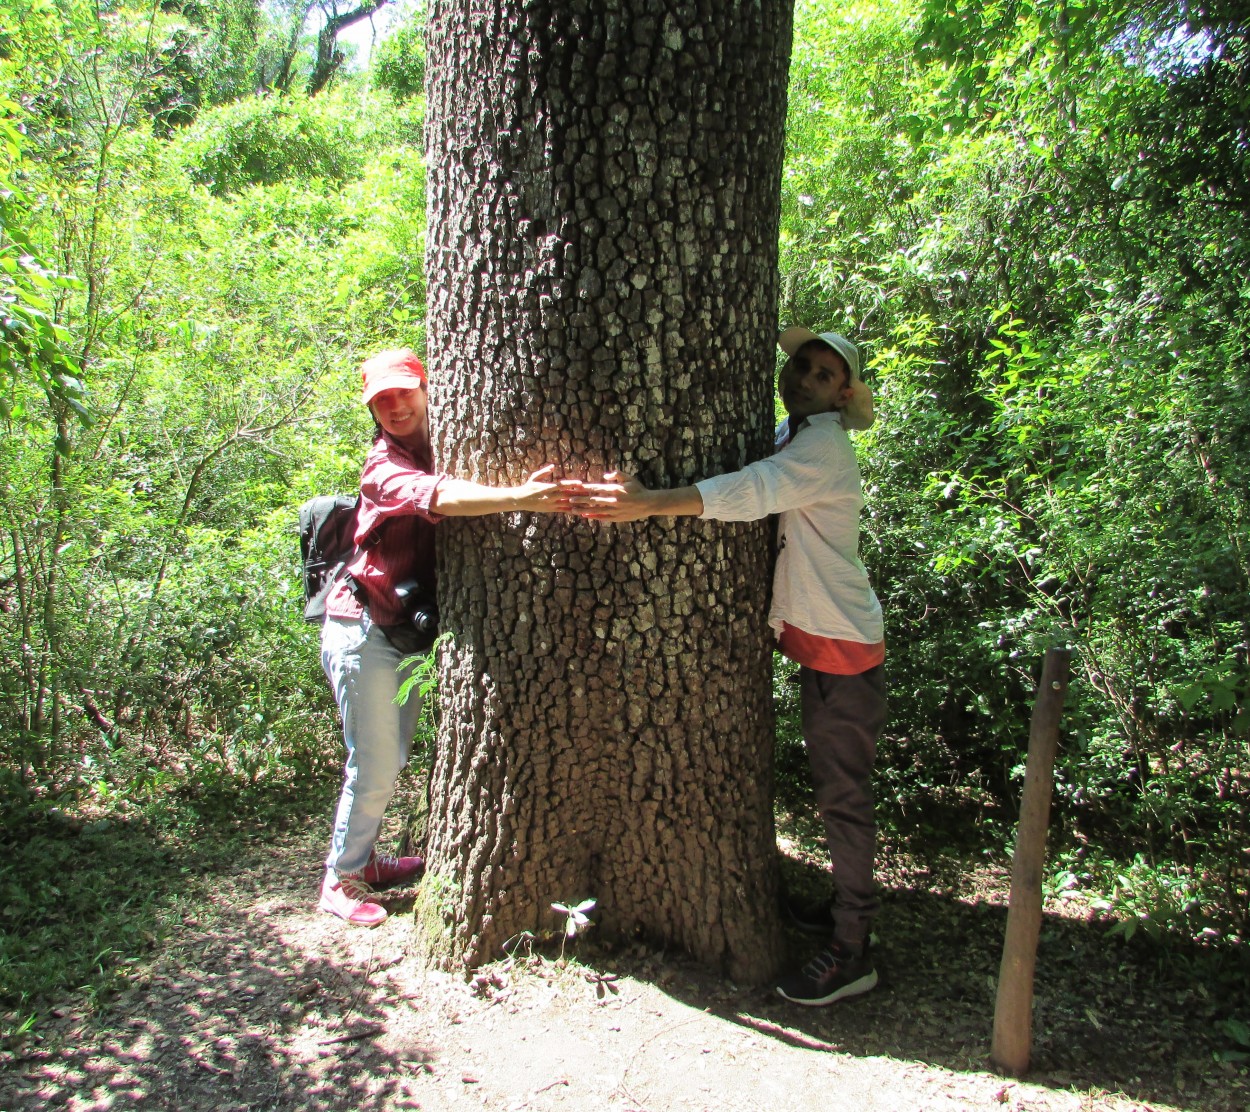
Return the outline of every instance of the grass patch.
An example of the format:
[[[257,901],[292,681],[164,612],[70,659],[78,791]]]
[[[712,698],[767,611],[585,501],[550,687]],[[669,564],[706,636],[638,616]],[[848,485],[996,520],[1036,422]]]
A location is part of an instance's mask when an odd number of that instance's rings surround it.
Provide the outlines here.
[[[188,784],[120,812],[93,806],[67,812],[31,805],[11,808],[0,825],[0,1043],[29,1032],[46,1010],[67,993],[81,993],[98,1003],[124,988],[150,953],[166,938],[186,907],[210,898],[213,874],[229,867],[248,846],[272,837],[275,830],[304,819],[310,806],[329,813],[337,782],[328,781],[308,787],[246,785],[219,781]]]
[[[3,829],[0,847],[0,996],[7,1013],[0,1021],[0,1038],[12,1035],[14,1026],[29,1026],[40,1002],[70,989],[105,994],[124,979],[124,963],[142,955],[154,945],[161,933],[157,906],[170,888],[171,855],[168,847],[141,823],[97,819],[80,827],[46,818]]]

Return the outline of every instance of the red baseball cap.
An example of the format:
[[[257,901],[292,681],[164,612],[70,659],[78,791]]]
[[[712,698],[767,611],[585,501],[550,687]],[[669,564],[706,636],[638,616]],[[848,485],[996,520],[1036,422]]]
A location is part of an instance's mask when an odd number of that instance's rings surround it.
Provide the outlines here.
[[[426,386],[427,376],[424,366],[414,351],[404,348],[383,351],[367,359],[361,366],[362,384],[362,402],[367,405],[381,392],[393,389],[414,389]]]

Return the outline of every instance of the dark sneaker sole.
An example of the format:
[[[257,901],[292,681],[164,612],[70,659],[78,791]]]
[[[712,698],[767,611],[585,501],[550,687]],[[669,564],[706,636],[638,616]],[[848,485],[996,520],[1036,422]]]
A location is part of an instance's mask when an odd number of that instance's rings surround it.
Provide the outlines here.
[[[878,985],[878,973],[874,968],[856,980],[840,986],[829,994],[819,997],[804,997],[788,994],[782,986],[776,986],[777,993],[783,998],[791,1002],[806,1006],[825,1006],[846,998],[866,993]]]

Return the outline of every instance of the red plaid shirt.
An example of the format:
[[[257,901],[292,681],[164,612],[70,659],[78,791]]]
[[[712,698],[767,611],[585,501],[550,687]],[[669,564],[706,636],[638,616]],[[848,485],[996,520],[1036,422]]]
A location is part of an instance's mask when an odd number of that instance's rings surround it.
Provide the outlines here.
[[[419,456],[384,433],[376,439],[367,456],[360,481],[361,500],[355,539],[361,551],[327,601],[327,615],[355,620],[363,615],[362,599],[368,606],[372,621],[386,626],[404,620],[405,609],[394,588],[413,579],[423,586],[434,586],[435,568],[433,525],[442,518],[428,508],[435,491],[444,476],[434,473],[432,454],[429,450]],[[359,588],[360,599],[353,590],[353,581]]]

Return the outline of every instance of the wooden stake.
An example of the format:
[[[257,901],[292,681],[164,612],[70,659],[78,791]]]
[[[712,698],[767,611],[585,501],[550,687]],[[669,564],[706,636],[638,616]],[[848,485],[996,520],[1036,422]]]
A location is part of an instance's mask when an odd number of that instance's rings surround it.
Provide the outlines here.
[[[1019,1077],[1028,1070],[1031,1052],[1031,1028],[1034,974],[1042,911],[1041,883],[1059,725],[1068,684],[1072,649],[1051,647],[1046,653],[1032,717],[1019,823],[1016,837],[1007,924],[998,984],[991,1053],[992,1062],[1002,1074]]]

